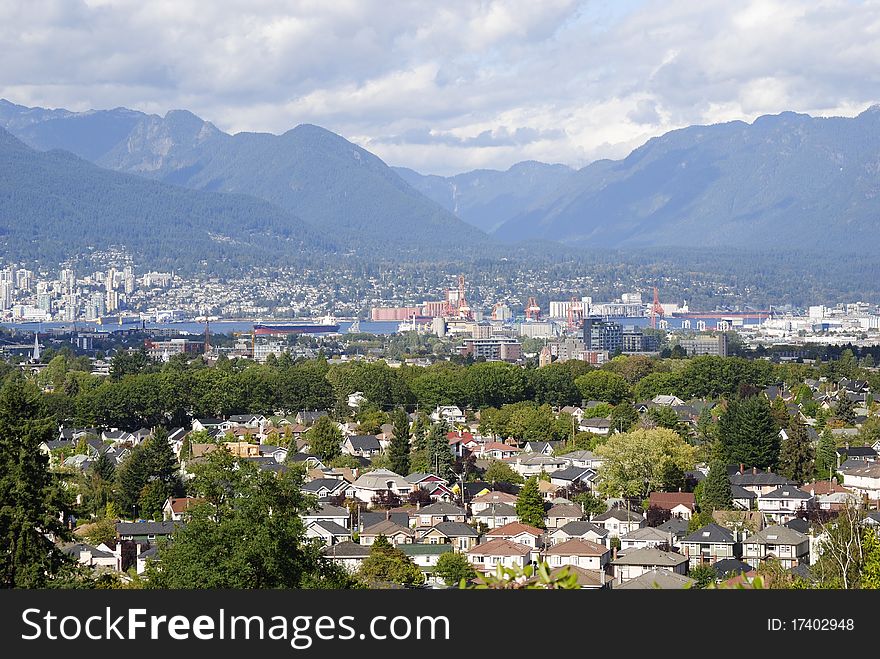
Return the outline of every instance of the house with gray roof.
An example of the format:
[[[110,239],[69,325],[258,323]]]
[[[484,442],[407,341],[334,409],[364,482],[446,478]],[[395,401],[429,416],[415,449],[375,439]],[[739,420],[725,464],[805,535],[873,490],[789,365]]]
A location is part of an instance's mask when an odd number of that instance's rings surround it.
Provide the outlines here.
[[[655,527],[646,527],[648,526],[634,529],[620,537],[621,546],[620,549],[621,553],[652,547],[671,549],[672,545],[672,534]]]
[[[372,545],[380,535],[384,536],[392,545],[411,543],[415,541],[416,532],[407,526],[400,525],[390,519],[386,519],[374,525],[364,528],[359,535],[359,540],[360,544],[367,545]]]
[[[729,558],[716,561],[712,566],[721,579],[728,579],[749,572],[753,570],[752,566],[737,558]]]
[[[579,483],[585,484],[591,491],[597,476],[597,472],[590,468],[573,466],[571,466],[555,471],[550,475],[550,481],[552,484],[562,488],[567,488]]]
[[[610,509],[604,513],[592,517],[590,521],[599,526],[601,526],[607,530],[610,538],[619,537],[626,534],[635,529],[646,526],[646,521],[643,515],[634,511],[616,507]]]
[[[802,562],[809,562],[809,537],[793,529],[780,525],[772,525],[746,538],[743,542],[743,554],[742,559],[756,569],[760,566],[761,562],[771,557],[778,559],[785,568],[791,568]]]
[[[796,517],[799,513],[807,510],[815,505],[815,497],[808,492],[792,486],[783,486],[759,497],[757,501],[758,509],[770,523],[783,524]]]
[[[321,552],[324,557],[339,565],[345,569],[350,573],[356,573],[359,569],[361,564],[369,555],[371,547],[348,541],[324,547]]]
[[[408,496],[413,489],[418,486],[409,483],[403,476],[386,469],[377,469],[362,475],[352,484],[354,496],[361,501],[371,503],[373,499],[378,493],[390,490],[394,494],[400,496]]]
[[[411,514],[416,519],[417,527],[432,527],[443,522],[458,522],[462,523],[466,521],[466,510],[448,502],[438,502],[420,508]]]
[[[580,520],[576,521],[571,521],[564,525],[553,530],[548,530],[547,538],[549,543],[553,545],[572,539],[582,539],[606,546],[609,546],[608,531],[603,527],[597,525],[589,521]]]
[[[695,580],[681,573],[659,568],[656,568],[645,571],[640,575],[621,583],[615,581],[614,589],[636,590],[647,589],[658,589],[673,590],[690,588],[695,582]]]
[[[330,478],[318,478],[305,483],[301,487],[301,491],[306,494],[314,495],[320,499],[342,495],[348,495],[352,488],[348,482],[342,479]]]
[[[445,521],[439,523],[423,532],[419,542],[429,544],[449,544],[455,551],[464,552],[475,546],[480,536],[473,527],[462,522]]]
[[[674,517],[666,522],[657,526],[657,529],[669,534],[671,538],[671,546],[676,549],[680,547],[680,542],[688,533],[689,521],[678,517]]]
[[[352,540],[352,535],[349,529],[335,522],[329,521],[316,521],[309,524],[306,528],[306,538],[318,538],[325,546],[327,546]]]
[[[490,503],[485,508],[474,514],[473,518],[476,522],[484,524],[490,529],[498,528],[512,522],[517,521],[518,516],[514,507],[508,504],[502,503]]]
[[[103,550],[89,544],[81,542],[75,542],[61,546],[61,551],[71,557],[80,564],[92,568],[103,568],[114,570],[118,569],[117,562],[117,557],[112,552]]]
[[[741,487],[754,493],[759,497],[783,486],[791,486],[795,487],[799,485],[782,476],[771,472],[765,472],[753,467],[751,470],[736,471],[730,478],[731,485],[736,485]]]
[[[350,514],[347,508],[332,505],[328,503],[319,503],[316,508],[305,512],[301,514],[301,518],[306,525],[316,522],[332,522],[346,528],[350,526]]]
[[[614,571],[615,584],[625,583],[654,569],[661,569],[683,575],[687,573],[689,561],[686,557],[680,554],[651,547],[643,549],[629,551],[611,561]]]
[[[342,452],[350,455],[370,458],[378,455],[381,451],[381,447],[378,437],[371,435],[350,435],[343,440],[342,448]]]
[[[454,551],[453,546],[449,544],[428,544],[414,543],[398,545],[398,548],[414,562],[422,572],[428,584],[446,585],[441,578],[436,575],[436,567],[439,560],[442,555]]]
[[[720,560],[736,558],[741,554],[741,548],[731,531],[715,523],[710,523],[687,536],[681,540],[680,547],[681,553],[688,558],[691,567],[704,563],[713,564]]]
[[[169,520],[157,522],[151,521],[129,522],[118,522],[116,525],[117,539],[121,540],[132,540],[139,543],[148,542],[154,542],[159,538],[168,536],[172,534],[176,528],[184,526],[183,522]]]
[[[569,503],[560,503],[552,506],[546,513],[547,520],[546,524],[548,529],[555,529],[564,526],[570,522],[583,519],[584,515],[583,510],[580,505]]]
[[[738,508],[744,510],[751,510],[753,506],[757,501],[758,495],[751,490],[746,489],[738,485],[731,484],[731,497],[734,508]]]

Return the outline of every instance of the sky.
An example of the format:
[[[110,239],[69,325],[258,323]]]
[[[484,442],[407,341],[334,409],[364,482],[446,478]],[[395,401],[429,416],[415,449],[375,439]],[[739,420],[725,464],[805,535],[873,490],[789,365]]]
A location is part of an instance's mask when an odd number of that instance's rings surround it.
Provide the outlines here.
[[[209,0],[0,0],[0,97],[24,105],[82,110],[127,107],[161,115],[171,109],[188,109],[227,132],[252,131],[282,133],[303,122],[321,125],[374,152],[388,163],[444,176],[477,168],[505,169],[517,162],[531,159],[580,167],[599,158],[621,158],[651,137],[689,125],[744,120],[788,110],[823,116],[853,116],[880,99],[880,0],[663,0]]]

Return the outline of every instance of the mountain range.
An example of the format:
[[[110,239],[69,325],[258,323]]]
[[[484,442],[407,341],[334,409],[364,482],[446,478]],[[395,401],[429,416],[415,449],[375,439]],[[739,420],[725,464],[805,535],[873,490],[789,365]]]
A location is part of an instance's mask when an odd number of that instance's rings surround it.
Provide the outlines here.
[[[0,127],[0,251],[8,260],[40,263],[53,268],[68,258],[124,246],[143,265],[187,271],[206,269],[214,273],[233,272],[243,266],[261,264],[273,259],[307,258],[336,251],[336,246],[293,214],[251,196],[193,190],[104,169],[64,150],[35,151]]]
[[[36,150],[64,149],[106,170],[147,178],[182,188],[247,195],[269,203],[290,222],[300,219],[305,225],[304,244],[314,242],[364,254],[394,255],[486,250],[503,242],[537,246],[551,240],[577,249],[600,248],[684,247],[762,249],[770,245],[802,249],[845,250],[873,239],[880,223],[880,107],[872,107],[855,117],[820,118],[791,112],[763,116],[750,123],[738,121],[679,129],[650,140],[622,160],[599,160],[577,170],[561,165],[526,161],[503,171],[477,170],[448,177],[425,175],[406,168],[390,167],[375,155],[320,127],[302,124],[281,135],[257,133],[226,134],[188,111],[169,111],[163,118],[123,108],[81,113],[25,107],[0,100],[0,125]]]

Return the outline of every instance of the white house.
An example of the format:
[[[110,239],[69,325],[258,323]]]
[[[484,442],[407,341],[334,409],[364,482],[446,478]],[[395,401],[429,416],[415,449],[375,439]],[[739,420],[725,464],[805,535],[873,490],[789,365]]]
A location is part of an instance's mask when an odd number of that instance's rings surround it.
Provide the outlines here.
[[[652,547],[659,547],[664,545],[668,548],[672,548],[673,540],[672,534],[653,527],[642,527],[633,530],[620,537],[621,547],[621,552],[624,552]]]
[[[606,529],[609,533],[609,538],[619,537],[646,525],[645,517],[639,513],[619,508],[613,508],[590,519],[593,523]]]
[[[566,565],[573,565],[584,569],[603,570],[610,560],[611,550],[603,545],[581,539],[571,539],[553,546],[545,552],[550,568]]]
[[[358,500],[370,503],[379,492],[388,490],[399,496],[408,496],[415,486],[411,484],[403,477],[387,469],[378,469],[362,475],[352,484],[352,490],[354,495]]]
[[[605,546],[609,546],[608,531],[604,528],[596,525],[588,521],[573,521],[561,527],[548,532],[547,538],[552,545],[558,544],[573,539],[581,539]]]
[[[486,534],[487,539],[505,539],[535,549],[539,548],[539,542],[543,534],[542,530],[517,521],[489,530]]]
[[[514,507],[511,505],[503,503],[492,503],[473,515],[473,519],[478,523],[485,525],[488,529],[493,529],[505,526],[518,520],[518,516]]]
[[[869,499],[875,500],[880,499],[880,462],[863,462],[865,463],[857,466],[848,466],[845,470],[841,470],[843,477],[843,483],[844,487],[854,490],[861,494],[867,495]]]
[[[370,547],[352,542],[344,542],[325,547],[321,551],[322,555],[345,569],[350,573],[356,573],[359,569],[361,564],[369,555]]]
[[[507,461],[511,468],[525,478],[541,474],[542,472],[550,474],[558,470],[564,469],[568,465],[567,461],[562,457],[557,457],[539,454],[531,454],[529,455],[520,455]]]
[[[798,512],[807,510],[816,501],[813,495],[798,488],[790,486],[784,486],[759,497],[757,501],[757,508],[771,523],[783,524],[796,517]]]
[[[688,559],[683,555],[673,552],[662,551],[655,548],[647,548],[628,552],[613,560],[615,583],[622,584],[640,576],[645,573],[655,569],[663,569],[682,575],[686,575],[688,566]]]
[[[531,547],[502,538],[497,538],[478,545],[466,553],[467,558],[477,571],[492,573],[499,564],[509,568],[518,567],[522,569],[530,563],[533,551]]]
[[[467,421],[464,413],[458,406],[450,405],[452,406],[439,406],[431,413],[430,417],[435,423],[444,420],[448,425],[463,424]]]

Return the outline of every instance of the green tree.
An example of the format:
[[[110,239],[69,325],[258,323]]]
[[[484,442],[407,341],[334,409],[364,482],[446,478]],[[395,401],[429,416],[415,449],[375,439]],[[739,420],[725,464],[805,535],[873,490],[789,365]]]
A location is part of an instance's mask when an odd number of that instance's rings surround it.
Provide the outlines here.
[[[389,583],[408,585],[419,585],[424,583],[424,576],[418,566],[405,554],[399,549],[393,546],[383,535],[379,535],[370,547],[369,555],[365,558],[358,571],[359,577],[367,583],[373,586],[378,586]]]
[[[688,577],[689,576],[696,581],[691,587],[695,589],[703,589],[710,585],[715,583],[718,578],[718,572],[710,565],[702,563],[690,569]]]
[[[632,405],[628,402],[623,402],[615,405],[611,413],[611,418],[612,428],[618,432],[627,432],[632,430],[633,426],[638,422],[639,418],[638,414]]]
[[[539,528],[545,528],[544,515],[544,502],[538,487],[538,479],[534,476],[526,480],[517,497],[516,508],[518,518],[520,522]]]
[[[846,589],[859,589],[864,587],[863,580],[866,575],[873,577],[877,572],[876,532],[864,524],[865,512],[860,506],[850,503],[841,509],[834,521],[824,526],[819,545],[819,557],[811,572],[817,579],[821,588]],[[868,534],[876,536],[866,541]]]
[[[446,424],[441,422],[432,426],[428,433],[426,441],[427,457],[430,471],[444,479],[448,477],[454,461],[447,436],[448,431]]]
[[[48,459],[39,448],[40,443],[53,439],[54,422],[40,417],[40,391],[31,383],[26,382],[19,373],[8,377],[0,390],[0,585],[7,588],[45,588],[61,576],[70,562],[47,536],[51,534],[62,541],[71,537],[66,527],[58,518],[68,516],[71,509],[60,480],[48,470]]]
[[[313,507],[315,500],[302,494],[303,477],[301,470],[293,469],[277,474],[262,470],[252,462],[234,457],[225,448],[209,452],[204,462],[192,466],[194,493],[206,501],[190,508],[188,523],[176,528],[169,542],[159,545],[159,563],[147,562],[147,585],[153,589],[348,588],[357,585],[339,567],[323,558],[318,546],[307,540],[301,514]]]
[[[771,405],[771,415],[779,428],[787,428],[791,422],[791,418],[788,412],[785,402],[781,396],[777,396],[773,401]]]
[[[815,470],[814,457],[814,451],[805,426],[797,420],[793,420],[787,432],[788,437],[781,443],[779,463],[779,474],[799,484],[807,482],[813,475]]]
[[[838,393],[838,399],[834,411],[834,417],[848,426],[854,425],[856,417],[854,409],[854,403],[847,397],[845,390]]]
[[[668,429],[659,428],[648,430],[638,430],[611,436],[606,443],[597,448],[596,453],[604,460],[599,470],[601,478],[600,491],[609,496],[647,498],[648,494],[662,487],[664,475],[669,468],[670,462],[683,472],[692,469],[695,463],[696,448],[687,444],[678,434]]]
[[[322,461],[328,462],[342,454],[341,448],[343,441],[343,436],[341,431],[334,421],[326,416],[321,416],[305,434],[310,447],[311,453],[319,456]]]
[[[85,536],[89,543],[95,546],[105,542],[109,542],[115,540],[116,536],[116,519],[105,517],[91,524]]]
[[[466,582],[476,578],[477,576],[476,572],[471,564],[463,554],[450,551],[443,554],[438,559],[435,572],[444,582],[448,586],[459,585],[463,580]]]
[[[725,462],[720,457],[716,457],[710,462],[708,475],[701,483],[701,496],[700,507],[707,510],[726,510],[732,508],[732,500],[731,485]]]
[[[773,418],[767,398],[760,396],[752,396],[747,398],[735,398],[728,401],[727,409],[720,418],[718,431],[721,449],[725,458],[731,463],[738,463],[773,470],[778,465],[780,440],[779,430]]]
[[[821,434],[816,451],[815,464],[817,474],[821,479],[830,478],[837,468],[837,448],[836,443],[830,429],[826,427]]]
[[[522,476],[507,464],[499,460],[492,460],[486,470],[483,477],[486,481],[493,483],[502,483],[521,484],[525,481]]]
[[[625,379],[616,373],[604,370],[595,370],[577,378],[574,382],[584,399],[603,401],[616,405],[630,397],[631,393],[629,385]]]
[[[393,431],[394,436],[389,447],[389,458],[391,471],[405,476],[410,473],[410,453],[409,420],[407,414],[402,408],[398,408],[392,415]]]

